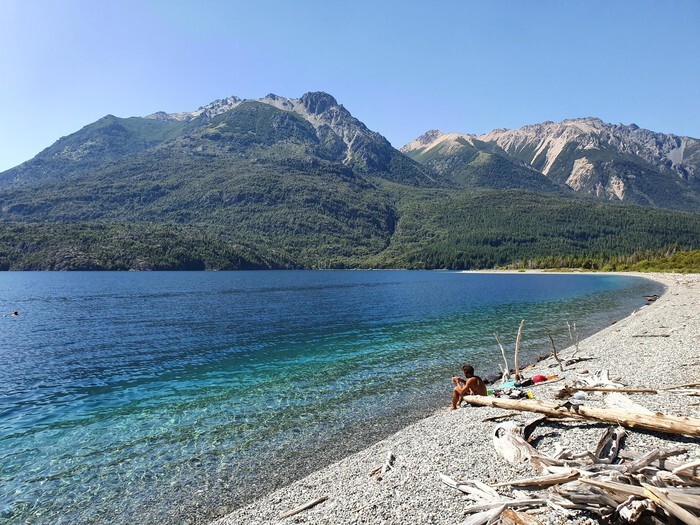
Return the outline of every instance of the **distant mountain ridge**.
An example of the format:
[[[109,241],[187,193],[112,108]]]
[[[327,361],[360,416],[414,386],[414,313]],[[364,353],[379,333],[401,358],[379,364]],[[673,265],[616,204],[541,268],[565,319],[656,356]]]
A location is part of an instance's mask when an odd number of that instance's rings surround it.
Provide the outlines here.
[[[538,125],[513,131],[499,130],[479,136],[430,131],[398,151],[379,133],[368,128],[327,92],[311,92],[294,99],[271,94],[253,101],[230,96],[189,112],[125,118],[106,116],[59,140],[30,160],[0,174],[0,269],[210,269],[387,267],[394,268],[481,268],[546,257],[592,264],[591,254],[603,260],[648,249],[696,247],[700,226],[697,202],[697,140],[661,136],[640,129],[613,130],[601,121]],[[696,212],[692,213],[608,204],[629,202]]]
[[[523,162],[540,172],[556,184],[570,188],[577,192],[604,199],[693,211],[700,211],[700,139],[653,132],[634,125],[608,124],[597,118],[582,118],[524,126],[515,130],[499,129],[480,135],[443,133],[433,129],[403,147],[401,151],[417,161],[430,165],[459,154],[466,148],[474,148]]]
[[[230,124],[240,116],[242,121],[246,121],[246,115],[255,104],[263,104],[279,112],[272,125],[278,127],[276,137],[283,140],[285,131],[280,125],[282,114],[294,115],[312,126],[313,132],[304,138],[316,148],[313,153],[366,173],[382,176],[390,180],[420,185],[441,185],[432,178],[432,173],[401,154],[380,134],[370,130],[327,93],[311,92],[298,99],[290,99],[270,94],[260,100],[243,100],[235,96],[215,101],[192,112],[170,114],[159,112],[143,117],[120,118],[108,115],[72,134],[62,138],[30,160],[0,174],[0,186],[19,186],[79,176],[112,163],[146,152],[190,136],[208,139],[222,136],[216,132],[200,133],[204,129],[215,128],[222,120]],[[247,148],[256,142],[251,140],[242,145],[239,140],[237,147]],[[255,129],[245,132],[255,134]]]

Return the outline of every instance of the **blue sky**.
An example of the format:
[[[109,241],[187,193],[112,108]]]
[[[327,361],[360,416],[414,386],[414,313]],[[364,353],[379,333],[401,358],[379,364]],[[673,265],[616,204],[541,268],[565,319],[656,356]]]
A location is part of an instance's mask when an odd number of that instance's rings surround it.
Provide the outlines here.
[[[159,110],[170,112],[189,111],[223,97],[259,98],[269,93],[296,98],[308,91],[327,91],[372,129],[385,135],[397,148],[429,129],[469,133],[593,115],[613,123],[635,123],[650,130],[700,137],[700,0],[504,1],[399,1],[267,0],[263,2],[224,0],[177,1],[91,0],[0,0],[0,172],[23,162],[60,138],[109,113],[120,117],[143,116]]]

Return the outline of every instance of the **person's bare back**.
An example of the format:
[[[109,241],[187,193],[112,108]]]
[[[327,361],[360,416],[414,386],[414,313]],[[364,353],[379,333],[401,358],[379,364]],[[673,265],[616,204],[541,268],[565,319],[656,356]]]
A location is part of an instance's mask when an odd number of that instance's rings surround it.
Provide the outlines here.
[[[474,368],[470,365],[463,365],[462,370],[466,379],[463,379],[459,377],[453,377],[452,381],[457,384],[453,391],[451,410],[455,410],[462,401],[465,395],[476,395],[487,396],[487,389],[485,384],[479,376],[474,375]]]

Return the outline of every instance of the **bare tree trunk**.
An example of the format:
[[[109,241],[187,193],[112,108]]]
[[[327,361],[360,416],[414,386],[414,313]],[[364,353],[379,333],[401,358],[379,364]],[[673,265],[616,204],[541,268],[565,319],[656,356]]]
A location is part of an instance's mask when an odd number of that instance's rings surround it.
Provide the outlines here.
[[[518,355],[521,339],[522,332],[525,320],[522,320],[519,328],[516,340],[515,351],[514,361],[515,373],[515,380],[517,381],[521,380],[519,372],[518,359]]]
[[[518,410],[541,413],[554,417],[570,417],[585,420],[595,420],[614,424],[618,424],[631,428],[637,428],[696,437],[700,437],[700,419],[683,417],[667,416],[660,413],[652,414],[633,413],[625,410],[601,409],[583,405],[573,406],[567,404],[546,402],[537,400],[515,400],[468,395],[462,399],[472,405],[497,407],[512,410]]]

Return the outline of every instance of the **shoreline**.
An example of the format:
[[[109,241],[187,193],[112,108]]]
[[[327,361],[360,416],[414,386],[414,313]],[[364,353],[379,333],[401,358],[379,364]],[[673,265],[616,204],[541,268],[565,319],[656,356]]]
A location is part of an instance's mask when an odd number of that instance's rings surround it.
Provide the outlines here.
[[[506,414],[503,410],[486,407],[468,407],[449,413],[446,399],[445,408],[364,449],[237,509],[211,524],[220,525],[278,523],[280,514],[316,498],[327,497],[327,501],[283,521],[287,523],[419,523],[452,524],[464,520],[468,500],[460,493],[444,485],[439,478],[439,474],[479,480],[490,483],[534,475],[526,465],[512,465],[495,456],[490,433],[497,423],[483,422],[484,418]],[[607,369],[612,377],[619,377],[626,386],[651,387],[700,381],[700,364],[684,367],[687,362],[697,358],[700,341],[700,299],[700,274],[678,274],[609,272],[605,274],[643,277],[663,284],[667,288],[657,301],[579,342],[579,355],[595,356],[594,360],[574,364],[561,373],[552,357],[524,366],[526,376],[556,374],[565,380],[531,390],[537,399],[551,399],[553,393],[585,369],[592,371]],[[605,424],[558,424],[556,439],[544,435],[538,443],[538,449],[551,450],[554,441],[578,450],[594,447]],[[653,396],[634,394],[630,398],[650,409],[668,414],[700,417],[700,408],[689,405],[687,397],[665,393]],[[630,431],[626,448],[647,450],[649,446],[669,447],[668,437]],[[384,464],[390,450],[396,458],[393,467],[380,481],[368,474]],[[537,517],[549,523],[564,523],[567,519],[550,512]],[[700,444],[694,444],[688,454],[689,458],[700,459]],[[644,334],[651,329],[670,331],[667,338]],[[496,271],[488,273],[571,273],[572,272]],[[566,358],[573,350],[569,348],[557,352]],[[528,413],[512,418],[518,422],[528,418]],[[601,396],[591,396],[590,403],[600,402]],[[542,431],[555,429],[543,424]]]

